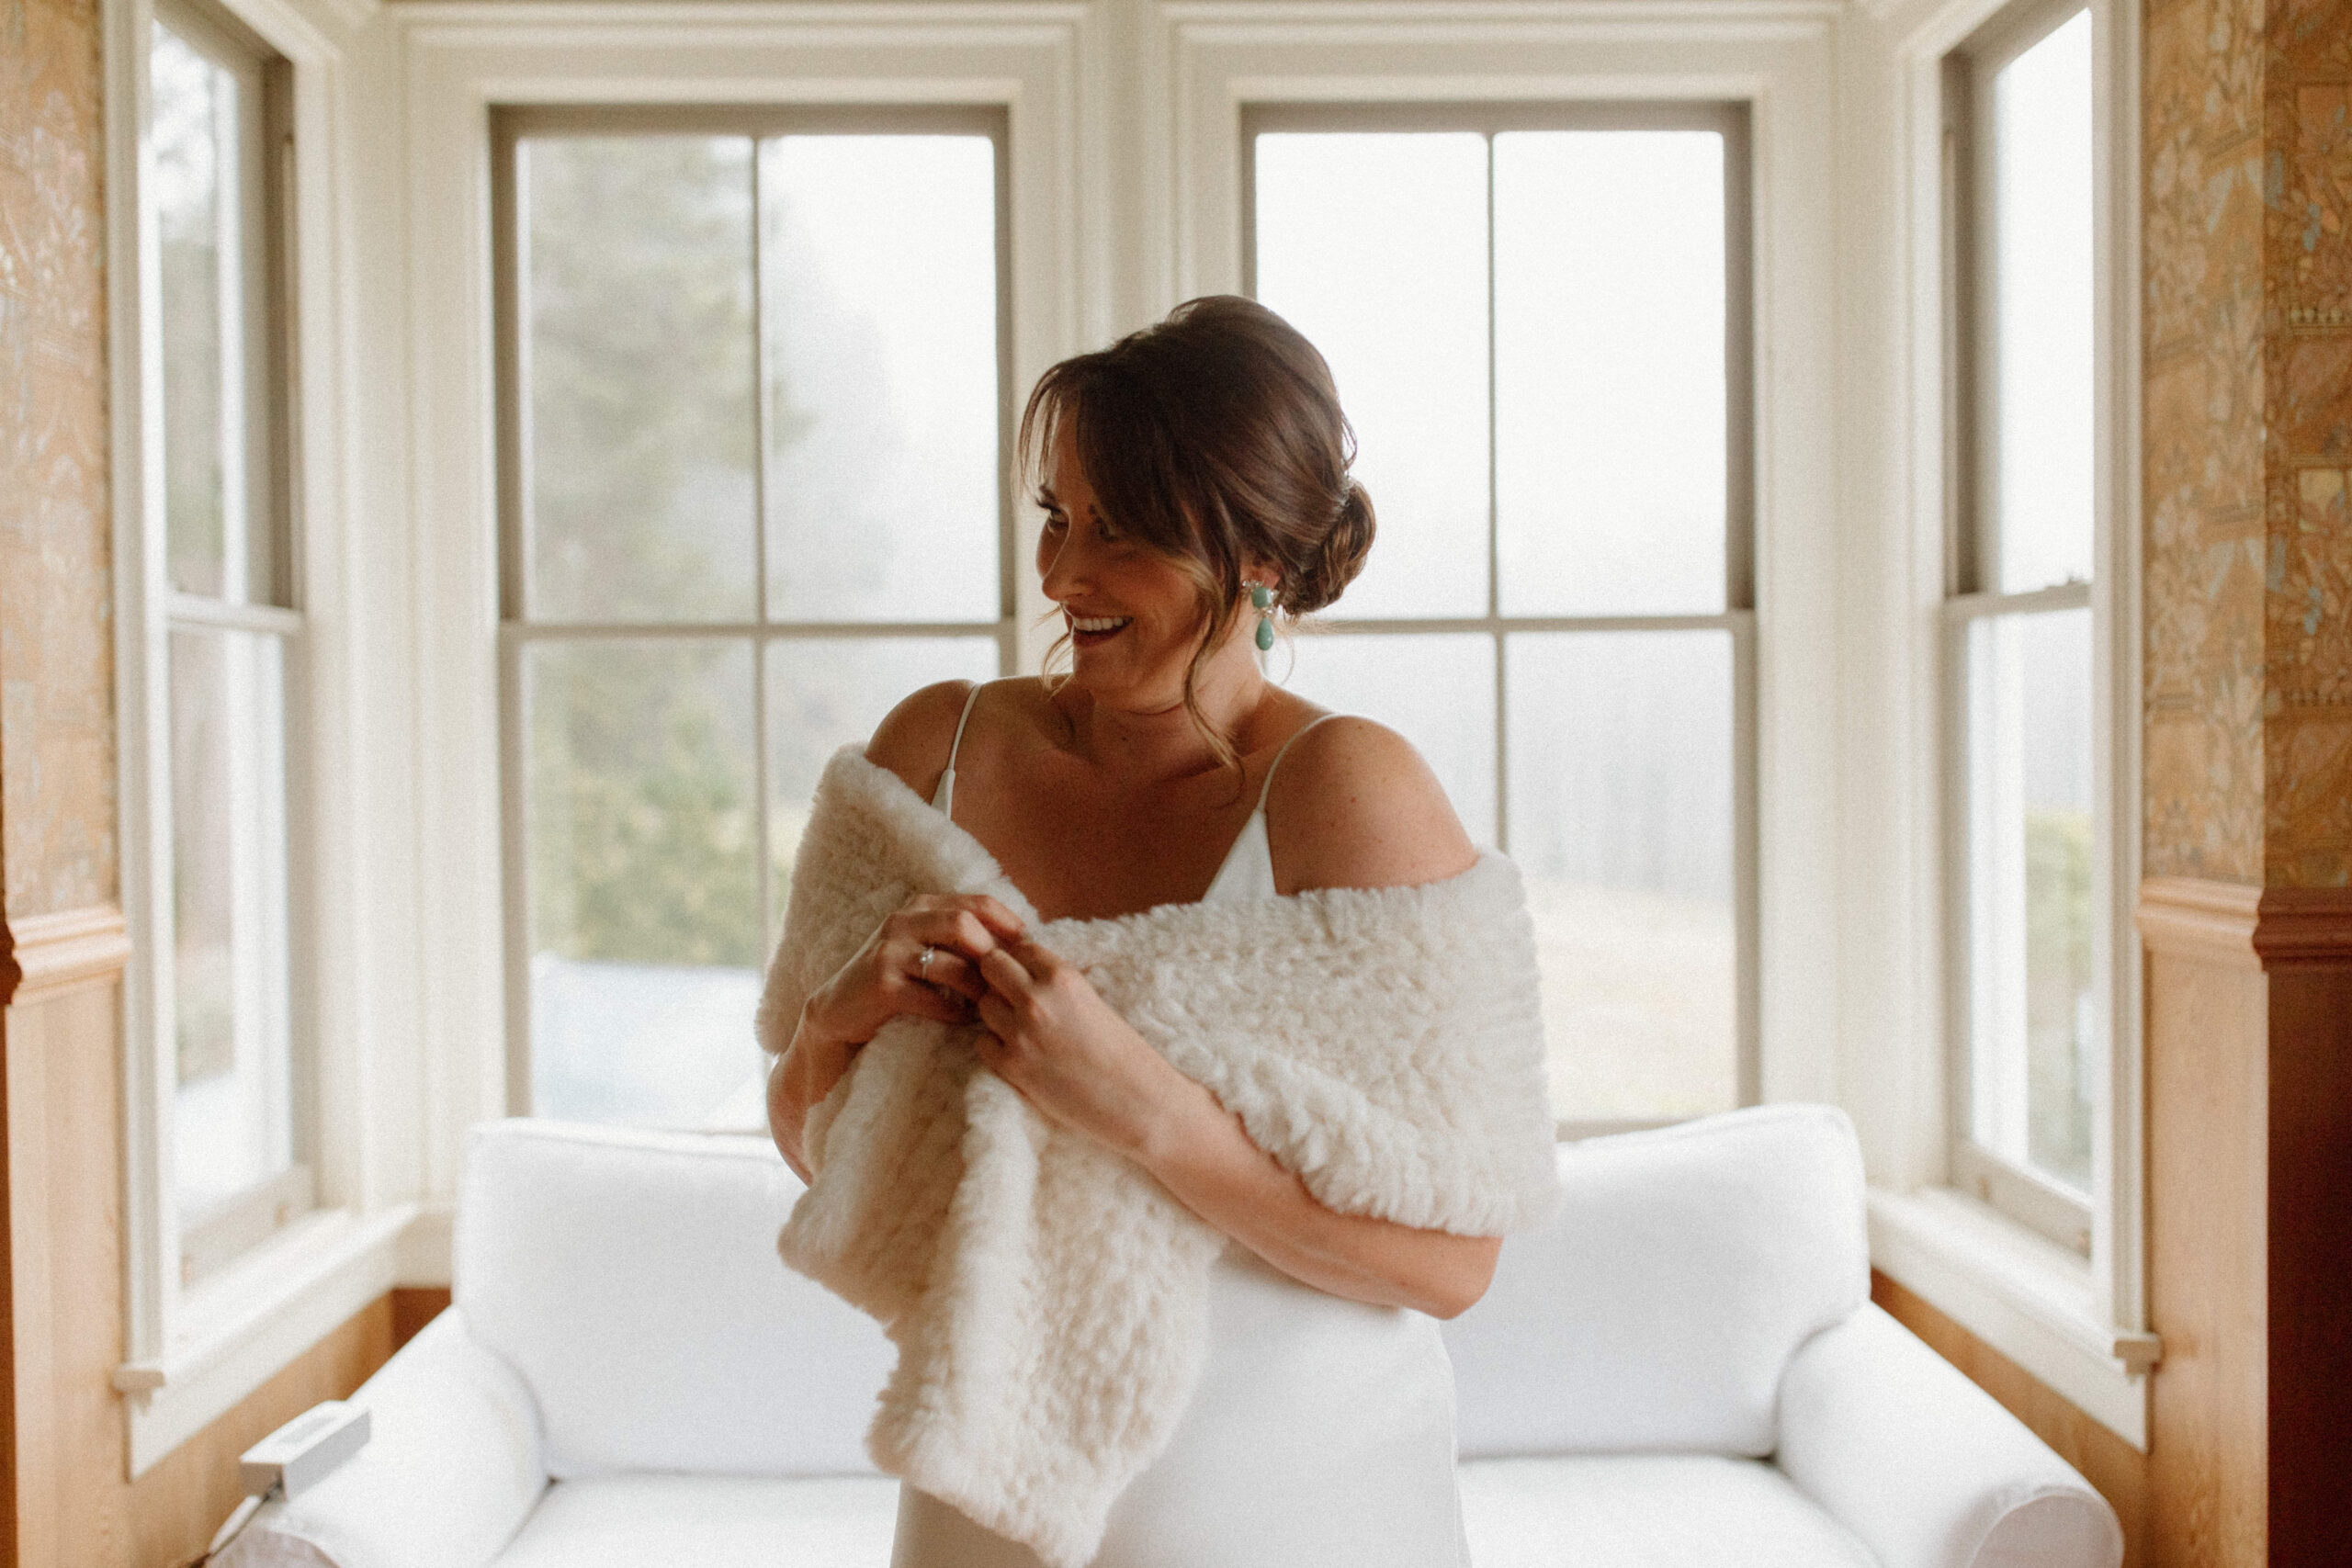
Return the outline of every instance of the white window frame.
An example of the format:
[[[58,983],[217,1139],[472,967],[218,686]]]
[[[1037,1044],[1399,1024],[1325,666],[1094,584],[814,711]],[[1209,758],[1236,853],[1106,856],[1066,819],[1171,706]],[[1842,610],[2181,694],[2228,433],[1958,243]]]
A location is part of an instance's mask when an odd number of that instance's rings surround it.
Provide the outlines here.
[[[1755,380],[1749,182],[1752,163],[1747,102],[1555,102],[1490,99],[1477,104],[1252,102],[1242,107],[1242,239],[1246,291],[1255,298],[1255,136],[1288,132],[1468,132],[1485,137],[1490,162],[1496,135],[1511,131],[1679,130],[1715,132],[1723,148],[1726,367],[1724,605],[1721,611],[1627,615],[1507,615],[1500,605],[1498,486],[1490,470],[1487,525],[1487,604],[1484,615],[1435,617],[1318,615],[1318,635],[1400,637],[1477,634],[1491,639],[1494,663],[1494,813],[1499,848],[1510,850],[1509,640],[1515,634],[1721,631],[1731,651],[1731,905],[1734,923],[1733,1108],[1758,1101],[1758,976],[1754,541]],[[1679,1118],[1645,1117],[1563,1118],[1555,1125],[1562,1140],[1659,1126]],[[1492,318],[1496,262],[1490,248],[1487,265],[1489,350],[1498,328]]]
[[[1897,135],[1894,283],[1900,320],[1901,425],[1894,444],[1901,499],[1902,613],[1872,652],[1893,668],[1906,789],[1899,882],[1908,921],[1882,948],[1909,993],[1896,1003],[1909,1053],[1889,1060],[1894,1082],[1874,1096],[1880,1158],[1873,1162],[1871,1224],[1873,1263],[2137,1448],[2147,1446],[2147,1376],[2162,1348],[2146,1327],[2143,1257],[2140,972],[2132,913],[2139,870],[2138,437],[2137,16],[2120,0],[2093,0],[2096,229],[2094,579],[2084,596],[2093,612],[2094,807],[2098,814],[2094,970],[2109,1050],[2106,1074],[2094,1087],[2094,1160],[2087,1256],[2050,1238],[2064,1216],[2043,1212],[2035,1226],[1987,1201],[1951,1114],[1955,1020],[1947,987],[1960,972],[1948,912],[1959,710],[1947,697],[1954,625],[1967,615],[1948,598],[1962,396],[1954,342],[1954,164],[1946,144],[1950,60],[2027,12],[2046,13],[2050,0],[1950,0],[1925,10],[1883,3],[1870,9],[1893,24],[1891,102]],[[1885,753],[1858,746],[1852,768],[1866,771]]]
[[[430,1079],[420,1127],[427,1213],[405,1281],[447,1281],[447,1227],[469,1125],[508,1113],[515,1057],[509,1055],[501,760],[499,539],[492,176],[492,107],[608,105],[805,108],[942,105],[1004,109],[1012,385],[1025,389],[1054,362],[1107,337],[1102,104],[1081,85],[1103,71],[1093,7],[1059,2],[813,7],[794,5],[423,4],[397,6],[405,78],[406,279],[410,538],[417,601],[412,663],[422,689],[416,756],[419,893],[434,908],[422,931],[418,1041]],[[1019,665],[1033,668],[1045,650],[1044,599],[1033,574],[1017,569],[1035,546],[1038,515],[1024,501],[1014,508],[1012,629]]]
[[[2086,0],[2026,0],[2001,9],[1962,46],[1945,56],[1946,215],[1951,361],[1946,367],[1951,449],[1948,455],[1943,734],[1946,758],[1944,881],[1948,904],[1947,981],[1950,1184],[2057,1244],[2088,1258],[2093,1223],[2091,1201],[1976,1144],[1973,1125],[1974,1038],[1968,882],[1969,719],[1966,639],[1975,620],[2091,607],[2096,578],[2018,591],[1989,588],[1999,536],[1987,523],[1992,476],[1986,458],[1996,413],[1993,295],[1981,276],[1991,267],[1993,85],[1997,73],[2075,16],[2092,13]],[[2093,986],[2101,1056],[2112,1046],[2114,934],[2105,920],[2093,920]],[[2095,815],[2093,906],[2112,908],[2113,843],[2128,827],[2104,809]],[[2095,798],[2112,799],[2109,751],[2093,743]],[[2094,506],[2094,555],[2108,527]],[[2110,454],[2104,434],[2094,462]],[[2093,138],[2106,131],[2094,116]]]
[[[356,733],[347,563],[345,324],[352,277],[342,220],[343,12],[294,0],[218,0],[219,7],[285,62],[287,157],[275,233],[291,282],[283,333],[291,443],[279,474],[297,528],[286,573],[300,615],[268,608],[222,609],[170,592],[163,509],[157,246],[143,202],[152,0],[105,7],[104,38],[108,272],[134,285],[108,290],[123,897],[136,956],[125,974],[123,1192],[127,1359],[112,1374],[128,1404],[126,1472],[136,1477],[392,1284],[400,1235],[413,1215],[361,1091],[376,1040],[362,1004],[361,955],[368,941]],[[168,1170],[175,1058],[166,932],[171,868],[167,627],[226,618],[288,636],[288,849],[304,928],[290,1001],[306,1054],[303,1106],[309,1211],[185,1289],[178,1265],[184,1246],[232,1246],[236,1237],[182,1235]]]
[[[780,920],[772,860],[767,654],[772,648],[833,638],[991,638],[996,645],[1000,676],[1015,670],[1023,628],[1014,615],[1020,563],[1011,468],[1020,396],[1007,373],[1012,330],[1006,126],[1001,108],[930,105],[695,107],[577,105],[505,107],[493,112],[492,190],[500,386],[500,607],[507,1090],[507,1109],[515,1115],[534,1115],[531,998],[530,825],[523,665],[528,646],[673,637],[732,643],[751,648],[752,841],[759,851],[756,893],[761,954],[772,951]],[[762,141],[785,135],[944,133],[988,138],[994,156],[999,459],[997,615],[987,620],[918,622],[842,619],[794,621],[769,614],[765,397],[752,397],[753,611],[750,621],[573,620],[534,615],[529,608],[525,386],[524,308],[518,183],[513,174],[519,141],[538,136],[628,133],[702,134]],[[750,329],[754,386],[763,386],[765,341],[755,295]],[[750,217],[754,273],[761,231],[760,190],[754,179]]]
[[[1781,2],[1713,11],[1666,5],[1602,10],[1571,3],[1438,8],[1391,2],[1274,6],[1241,0],[1181,0],[1156,7],[1164,65],[1146,94],[1147,148],[1167,178],[1146,228],[1169,266],[1159,285],[1167,300],[1243,288],[1244,107],[1261,104],[1736,104],[1748,112],[1753,444],[1754,966],[1754,1058],[1742,1089],[1760,1101],[1838,1100],[1838,1041],[1824,1021],[1824,999],[1838,994],[1838,725],[1834,705],[1817,697],[1837,688],[1837,489],[1833,429],[1835,80],[1834,6]]]

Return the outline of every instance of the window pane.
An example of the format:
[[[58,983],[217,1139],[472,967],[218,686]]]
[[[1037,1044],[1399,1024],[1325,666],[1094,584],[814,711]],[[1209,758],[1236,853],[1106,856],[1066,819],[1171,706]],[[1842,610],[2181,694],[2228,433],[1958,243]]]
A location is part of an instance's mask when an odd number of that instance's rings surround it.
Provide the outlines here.
[[[1495,138],[1497,464],[1501,609],[1515,615],[1708,613],[1724,608],[1726,499],[1724,183],[1723,138],[1712,130],[1506,132]]]
[[[766,141],[759,148],[772,616],[791,620],[994,620],[1000,612],[1001,468],[994,145],[986,136],[809,135]]]
[[[1727,1109],[1737,1102],[1737,969],[1734,890],[1733,648],[1726,631],[1519,634],[1507,642],[1511,851],[1526,876],[1543,969],[1544,1021],[1555,1111],[1577,1119],[1695,1115]]]
[[[1363,572],[1334,613],[1346,615],[1483,615],[1487,608],[1488,448],[1487,145],[1477,133],[1266,133],[1255,138],[1255,263],[1258,298],[1300,330],[1326,355],[1361,446],[1355,471],[1374,501],[1379,536]]]
[[[734,1090],[757,1065],[750,1027],[760,964],[752,784],[751,645],[742,641],[650,639],[534,643],[526,649],[533,1107],[537,1113],[582,1120],[691,1122]]]
[[[522,288],[526,421],[526,548],[529,613],[551,620],[749,619],[754,613],[751,143],[746,139],[655,136],[531,138],[516,149],[524,260]]]
[[[234,201],[238,83],[178,36],[158,23],[151,56],[153,184],[159,265],[164,505],[171,582],[182,592],[222,597],[235,578],[227,569],[229,489],[239,467],[229,423],[236,412],[224,398],[236,358],[227,339],[234,325],[237,212]]]
[[[2101,1050],[2091,982],[2092,861],[2091,617],[2086,609],[1971,621],[1967,634],[1967,851],[1972,1134],[1996,1155],[2086,1192],[2091,1176],[2090,1089]]]
[[[1998,543],[1996,590],[2013,592],[2091,576],[2094,447],[2093,444],[2094,324],[2091,20],[2085,11],[2003,68],[1994,80],[1992,209],[1994,343],[1990,354],[1996,404],[1990,445],[1994,471],[1990,487]]]
[[[1494,843],[1496,788],[1494,641],[1486,634],[1316,634],[1310,631],[1288,645],[1296,651],[1294,666],[1281,649],[1272,657],[1280,684],[1329,709],[1375,719],[1407,737],[1428,761],[1472,839],[1482,845]]]
[[[289,1168],[294,1156],[287,942],[285,697],[282,643],[271,635],[175,628],[168,634],[173,870],[172,929],[176,1068],[174,1178],[182,1224],[194,1224],[224,1201]]]
[[[770,644],[766,676],[769,714],[772,883],[779,921],[787,897],[792,865],[822,768],[841,746],[865,741],[896,703],[925,685],[950,679],[989,681],[1001,672],[998,644],[988,637],[905,638],[797,640]]]

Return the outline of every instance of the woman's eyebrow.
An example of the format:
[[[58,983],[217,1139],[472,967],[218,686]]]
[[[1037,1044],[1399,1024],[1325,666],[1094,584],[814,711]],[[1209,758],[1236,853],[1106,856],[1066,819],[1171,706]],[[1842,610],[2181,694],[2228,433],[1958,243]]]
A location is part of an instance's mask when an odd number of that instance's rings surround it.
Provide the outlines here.
[[[1050,508],[1059,506],[1058,498],[1050,485],[1040,484],[1035,490],[1035,497],[1039,506]]]

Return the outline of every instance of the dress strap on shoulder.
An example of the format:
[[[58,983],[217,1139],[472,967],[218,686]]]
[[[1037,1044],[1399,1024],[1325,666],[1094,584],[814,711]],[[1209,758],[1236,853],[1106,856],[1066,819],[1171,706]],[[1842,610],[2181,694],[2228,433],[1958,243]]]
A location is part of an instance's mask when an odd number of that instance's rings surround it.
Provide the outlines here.
[[[1264,811],[1275,773],[1287,751],[1306,733],[1329,719],[1341,716],[1327,712],[1299,727],[1282,744],[1269,766],[1261,784],[1261,797],[1256,809],[1261,815]]]
[[[933,804],[939,811],[952,818],[952,807],[956,771],[956,762],[962,739],[979,692],[987,682],[975,682],[962,708],[951,745],[951,750],[946,767],[935,790]]]

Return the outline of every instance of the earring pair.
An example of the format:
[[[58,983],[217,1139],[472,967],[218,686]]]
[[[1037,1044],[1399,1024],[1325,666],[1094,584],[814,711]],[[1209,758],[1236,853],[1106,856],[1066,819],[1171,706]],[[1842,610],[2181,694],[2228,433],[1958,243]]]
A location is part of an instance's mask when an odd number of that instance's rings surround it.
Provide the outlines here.
[[[1251,605],[1261,614],[1254,638],[1256,646],[1261,652],[1271,650],[1275,639],[1272,617],[1273,590],[1269,584],[1251,581],[1243,585],[1249,590]]]

